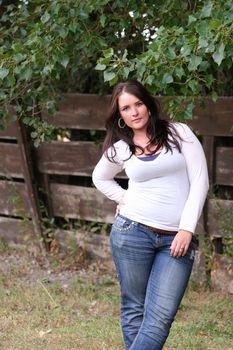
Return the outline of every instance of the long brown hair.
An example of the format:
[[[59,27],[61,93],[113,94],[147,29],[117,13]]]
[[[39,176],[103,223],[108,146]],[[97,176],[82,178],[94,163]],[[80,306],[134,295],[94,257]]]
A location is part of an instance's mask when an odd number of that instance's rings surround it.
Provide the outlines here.
[[[143,148],[133,143],[133,131],[126,124],[124,128],[119,128],[118,122],[120,115],[118,104],[118,97],[124,92],[134,95],[136,97],[145,104],[149,112],[149,119],[147,129],[147,133],[150,139],[150,142],[148,146],[148,150],[151,150],[151,154],[164,147],[172,152],[172,148],[175,147],[181,152],[181,147],[179,142],[181,139],[171,122],[160,118],[158,104],[152,96],[143,85],[136,80],[127,80],[127,81],[118,83],[114,88],[112,93],[108,116],[105,124],[106,130],[106,136],[103,145],[103,150],[110,161],[114,162],[114,158],[116,154],[114,143],[120,140],[125,141],[129,146],[131,153],[131,155],[136,153],[136,149],[140,149],[143,154]],[[106,150],[110,147],[114,148],[112,153],[111,151],[111,158]]]

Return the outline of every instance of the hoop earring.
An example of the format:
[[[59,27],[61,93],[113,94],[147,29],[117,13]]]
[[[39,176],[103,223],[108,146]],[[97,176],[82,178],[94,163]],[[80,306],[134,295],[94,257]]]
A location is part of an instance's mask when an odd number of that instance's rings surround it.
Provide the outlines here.
[[[123,119],[121,118],[119,118],[118,121],[118,127],[122,129],[126,126],[126,125]],[[122,123],[123,121],[123,125]]]

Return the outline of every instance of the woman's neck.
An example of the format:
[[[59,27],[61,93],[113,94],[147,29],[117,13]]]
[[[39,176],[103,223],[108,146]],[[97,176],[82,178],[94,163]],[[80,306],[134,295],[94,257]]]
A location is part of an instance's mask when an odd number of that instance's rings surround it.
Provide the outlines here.
[[[149,144],[150,140],[149,136],[144,132],[136,132],[138,133],[134,133],[134,135],[133,140],[134,144],[141,146],[143,148],[144,148]]]
[[[133,141],[135,145],[140,146],[141,149],[137,148],[136,149],[135,155],[149,155],[160,150],[161,150],[161,146],[159,149],[155,146],[157,145],[150,145],[150,137],[144,132],[136,132],[138,133],[134,133]]]

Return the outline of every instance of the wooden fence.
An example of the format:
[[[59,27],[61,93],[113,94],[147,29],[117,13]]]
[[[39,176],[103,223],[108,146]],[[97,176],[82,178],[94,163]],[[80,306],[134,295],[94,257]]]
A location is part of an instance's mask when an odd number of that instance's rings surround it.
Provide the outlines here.
[[[115,204],[106,198],[94,188],[91,182],[91,173],[101,154],[101,148],[96,142],[83,139],[83,131],[104,132],[104,124],[106,112],[109,101],[109,96],[100,96],[88,94],[67,94],[63,103],[59,106],[59,110],[55,117],[48,117],[44,112],[43,118],[48,120],[57,127],[71,131],[71,139],[45,142],[37,149],[33,148],[26,138],[24,129],[19,121],[12,123],[6,131],[0,133],[0,236],[6,239],[16,239],[21,236],[22,226],[22,221],[31,227],[37,236],[41,234],[41,215],[38,203],[38,192],[42,193],[49,217],[61,217],[69,219],[77,219],[111,223],[114,216]],[[215,239],[222,236],[221,213],[232,213],[233,205],[233,140],[232,136],[233,116],[233,97],[221,97],[215,104],[208,99],[205,100],[206,109],[195,109],[193,119],[187,123],[199,134],[207,158],[211,187],[216,193],[214,199],[211,193],[205,207],[204,213],[199,223],[197,232],[201,233],[205,231]],[[124,181],[124,175],[119,177]]]

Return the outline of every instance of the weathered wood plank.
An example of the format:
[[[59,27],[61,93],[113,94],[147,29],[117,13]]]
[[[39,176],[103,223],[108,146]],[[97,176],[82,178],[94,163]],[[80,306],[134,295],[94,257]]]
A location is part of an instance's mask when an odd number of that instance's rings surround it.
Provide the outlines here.
[[[21,155],[18,144],[4,143],[0,143],[0,175],[6,176],[8,177],[23,178],[24,176],[22,164],[21,159]]]
[[[228,233],[231,228],[232,231],[233,223],[233,201],[231,200],[213,199],[209,199],[208,202],[208,217],[207,221],[208,231],[209,235],[214,238],[217,237],[221,237],[228,234]]]
[[[110,100],[110,95],[101,96],[90,94],[65,94],[64,96],[66,100],[59,105],[58,111],[55,116],[50,117],[44,112],[42,117],[58,127],[81,129],[105,130],[104,126]],[[198,107],[194,109],[192,120],[186,122],[191,126],[201,135],[229,136],[233,135],[231,129],[233,125],[233,97],[220,97],[215,104],[208,98],[203,99],[206,105],[206,109]],[[162,106],[164,97],[156,97]]]
[[[52,142],[44,142],[39,148],[35,150],[35,153],[37,161],[37,166],[39,170],[42,174],[71,175],[86,176],[91,176],[92,172],[94,168],[101,156],[102,152],[100,147],[93,142],[81,141],[74,141],[68,142],[54,141]],[[126,179],[127,177],[124,171],[120,172],[122,173],[117,174],[116,178]]]
[[[41,173],[54,174],[85,175],[91,176],[93,169],[101,155],[101,149],[96,146],[93,142],[66,142],[54,141],[50,143],[44,142],[41,147],[36,150],[36,155],[38,164],[38,168]]]
[[[215,183],[219,185],[224,185],[233,186],[233,148],[231,147],[218,147],[216,150],[216,170]]]
[[[20,183],[9,181],[4,181],[0,180],[0,213],[6,215],[18,216],[23,217],[31,217],[31,210],[28,193],[26,189],[25,183]]]
[[[87,130],[91,129],[98,130],[104,130],[104,123],[106,119],[106,115],[110,100],[110,96],[107,95],[101,96],[93,94],[77,94],[72,93],[63,95],[65,100],[61,103],[59,105],[58,111],[55,116],[51,117],[45,111],[42,115],[42,117],[58,127],[80,129]]]
[[[6,130],[2,131],[0,131],[0,139],[16,139],[18,135],[18,121],[8,121],[3,124],[6,126]]]
[[[198,107],[194,109],[193,114],[193,119],[187,123],[194,128],[200,135],[228,136],[233,136],[232,128],[233,124],[233,97],[220,97],[215,104],[210,98],[205,98],[202,100],[206,103],[206,108],[202,108]]]
[[[11,243],[22,243],[30,237],[32,236],[33,228],[32,222],[29,220],[26,221],[12,218],[2,217],[0,215],[0,240],[1,238],[4,242]]]
[[[111,201],[104,196],[95,189],[76,186],[67,185],[51,183],[50,186],[51,195],[51,199],[52,203],[54,216],[57,216],[69,218],[76,218],[86,220],[96,221],[101,222],[111,223],[113,222],[116,205],[113,201]]]
[[[205,153],[207,164],[209,177],[210,187],[211,191],[214,182],[215,164],[215,159],[214,155],[215,151],[215,140],[214,136],[204,136],[202,140],[202,145]]]
[[[198,222],[196,227],[195,234],[199,235],[198,236],[206,234],[205,233],[205,228],[204,215],[202,214]]]
[[[69,247],[71,246],[70,242],[75,242],[77,250],[81,249],[85,252],[85,256],[89,259],[93,259],[95,262],[99,260],[108,264],[108,267],[114,269],[112,258],[110,252],[109,243],[109,239],[108,235],[99,234],[95,234],[91,232],[80,232],[80,230],[56,230],[56,239],[58,243],[59,247],[59,251],[63,251],[65,254],[69,254]]]

